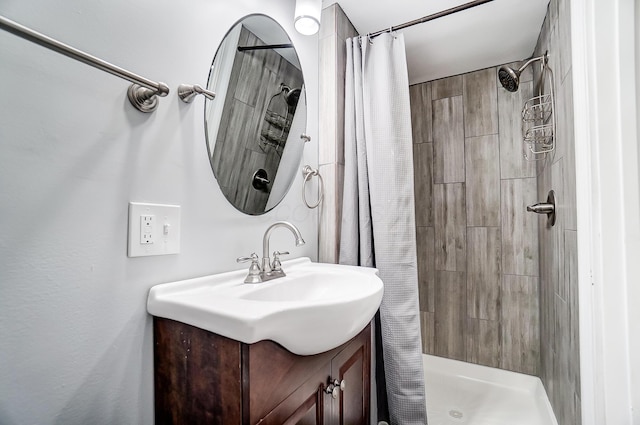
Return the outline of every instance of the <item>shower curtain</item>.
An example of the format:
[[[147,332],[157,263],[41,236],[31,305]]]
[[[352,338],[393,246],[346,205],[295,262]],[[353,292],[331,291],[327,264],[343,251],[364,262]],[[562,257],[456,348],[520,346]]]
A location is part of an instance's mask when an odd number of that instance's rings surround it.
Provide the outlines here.
[[[378,268],[384,284],[384,294],[380,310],[379,330],[382,338],[382,352],[375,353],[379,362],[382,353],[385,381],[390,425],[423,425],[427,424],[423,375],[418,297],[411,122],[410,118],[409,87],[403,34],[384,33],[374,39],[360,37],[347,40],[347,63],[345,87],[345,167],[340,256],[340,263]]]

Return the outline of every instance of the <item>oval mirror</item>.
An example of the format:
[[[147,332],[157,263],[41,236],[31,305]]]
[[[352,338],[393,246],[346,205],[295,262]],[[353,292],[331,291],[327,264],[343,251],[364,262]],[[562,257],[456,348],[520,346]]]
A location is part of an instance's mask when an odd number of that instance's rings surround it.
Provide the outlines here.
[[[237,22],[225,36],[215,55],[210,71],[207,88],[216,93],[216,99],[205,102],[205,127],[207,148],[213,173],[226,199],[240,211],[253,215],[263,214],[273,208],[283,199],[297,174],[305,141],[301,137],[306,126],[306,105],[303,76],[299,59],[288,35],[278,23],[266,15],[250,15]]]

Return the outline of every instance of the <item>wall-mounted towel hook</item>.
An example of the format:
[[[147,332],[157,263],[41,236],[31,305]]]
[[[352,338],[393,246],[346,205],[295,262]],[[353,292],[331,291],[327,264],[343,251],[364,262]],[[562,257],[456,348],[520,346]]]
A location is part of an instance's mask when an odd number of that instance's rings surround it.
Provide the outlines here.
[[[313,209],[319,206],[323,199],[324,185],[322,177],[317,169],[313,169],[310,165],[304,165],[303,170],[304,180],[302,188],[302,193],[303,201],[308,208]],[[319,180],[319,194],[317,202],[315,204],[311,204],[307,201],[306,196],[306,186],[307,184],[313,176],[317,176]]]
[[[216,95],[214,92],[207,90],[198,85],[193,85],[181,84],[178,88],[178,95],[183,102],[187,103],[191,103],[197,94],[201,94],[210,100],[214,99]]]

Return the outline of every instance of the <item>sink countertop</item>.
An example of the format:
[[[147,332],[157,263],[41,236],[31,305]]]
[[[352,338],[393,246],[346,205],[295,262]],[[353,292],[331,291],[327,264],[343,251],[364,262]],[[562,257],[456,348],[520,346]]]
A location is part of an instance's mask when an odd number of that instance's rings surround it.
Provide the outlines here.
[[[182,322],[249,344],[268,339],[279,343],[295,354],[304,355],[316,354],[337,347],[359,333],[370,321],[380,305],[384,288],[376,269],[360,267],[311,262],[308,257],[283,262],[283,268],[288,276],[256,284],[243,283],[248,269],[234,271],[157,285],[151,288],[147,303],[147,310],[152,315]]]

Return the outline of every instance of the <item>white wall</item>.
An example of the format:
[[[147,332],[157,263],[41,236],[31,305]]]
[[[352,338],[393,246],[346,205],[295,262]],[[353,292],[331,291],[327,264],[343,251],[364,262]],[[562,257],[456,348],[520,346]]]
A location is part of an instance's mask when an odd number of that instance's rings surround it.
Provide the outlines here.
[[[640,176],[637,123],[636,85],[640,83],[635,72],[636,61],[634,9],[638,3],[631,0],[612,0],[608,2],[587,0],[572,2],[572,41],[576,47],[573,58],[575,74],[574,82],[576,126],[577,185],[580,299],[580,318],[582,423],[586,425],[622,425],[639,423],[640,381],[639,339],[638,278],[640,270]]]
[[[238,268],[234,258],[260,250],[262,234],[270,222],[285,218],[299,226],[308,245],[297,249],[289,232],[275,232],[271,247],[290,250],[294,256],[317,257],[317,215],[301,204],[301,173],[281,205],[265,216],[251,217],[237,212],[223,197],[211,172],[205,146],[202,97],[189,105],[180,102],[175,93],[180,83],[205,85],[211,60],[224,34],[241,16],[260,11],[281,22],[297,46],[306,79],[309,122],[307,132],[314,139],[305,149],[303,162],[317,167],[317,37],[303,37],[292,30],[294,0],[243,0],[232,2],[201,0],[182,2],[163,0],[151,2],[65,0],[61,2],[8,0],[0,3],[0,14],[146,77],[167,83],[173,91],[152,115],[139,113],[125,99],[128,83],[0,30],[0,424],[152,424],[153,416],[152,325],[145,306],[148,289],[154,284]],[[180,255],[127,259],[127,206],[129,201],[168,203],[182,205],[182,242]]]

